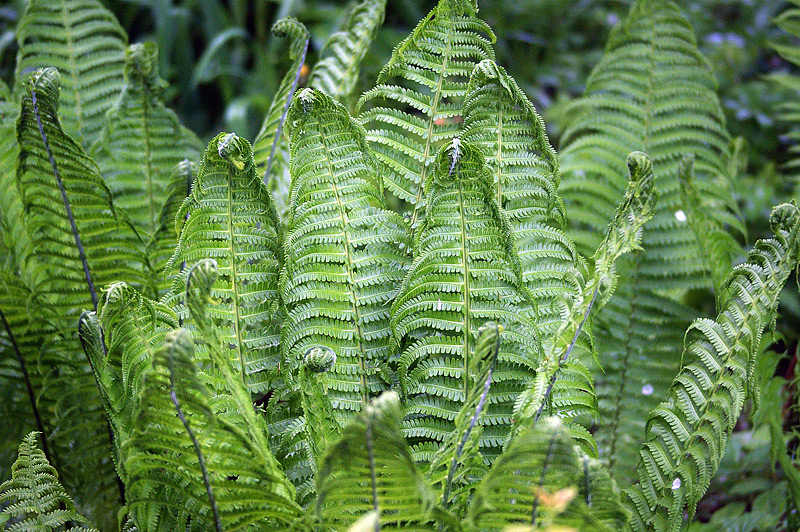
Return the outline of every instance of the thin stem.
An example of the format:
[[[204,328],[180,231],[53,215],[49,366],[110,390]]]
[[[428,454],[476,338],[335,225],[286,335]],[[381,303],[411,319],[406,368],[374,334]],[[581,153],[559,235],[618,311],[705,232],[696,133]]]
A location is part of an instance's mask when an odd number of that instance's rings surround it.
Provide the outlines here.
[[[380,512],[377,488],[377,478],[375,461],[374,456],[372,421],[371,416],[368,416],[366,420],[366,445],[368,456],[370,471],[372,495],[373,504],[373,508],[376,513],[375,532],[380,532]]]

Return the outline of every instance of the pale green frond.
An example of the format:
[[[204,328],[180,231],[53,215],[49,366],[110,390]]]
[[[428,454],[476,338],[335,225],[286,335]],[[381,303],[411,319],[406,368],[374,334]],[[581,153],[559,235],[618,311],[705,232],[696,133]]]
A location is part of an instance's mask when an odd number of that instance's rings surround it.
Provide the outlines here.
[[[262,458],[270,451],[258,448],[249,428],[224,414],[230,406],[227,396],[213,396],[207,378],[195,365],[192,335],[186,329],[167,333],[165,345],[156,353],[151,369],[146,373],[140,396],[140,407],[133,436],[123,450],[129,453],[126,463],[128,506],[138,530],[204,530],[231,531],[255,528],[274,530],[288,529],[303,517],[300,507],[295,503],[293,490],[280,469]],[[237,382],[241,393],[247,393],[243,385]]]
[[[172,291],[166,299],[178,308],[179,317],[185,320],[188,311],[181,305],[189,269],[201,260],[214,259],[219,267],[219,280],[212,291],[213,302],[208,309],[229,351],[230,358],[251,391],[262,391],[269,387],[279,363],[280,309],[278,290],[282,234],[272,198],[256,172],[251,147],[247,140],[232,134],[221,133],[209,144],[189,195],[177,213],[175,220],[179,241],[168,266],[174,271],[184,263],[187,267],[174,278]]]
[[[370,399],[390,387],[385,374],[392,351],[389,313],[391,302],[407,268],[411,243],[406,223],[399,215],[387,209],[380,177],[360,126],[356,124],[342,105],[319,91],[304,89],[296,97],[289,114],[292,161],[292,186],[289,228],[284,251],[285,265],[281,281],[281,292],[287,315],[283,330],[283,354],[289,368],[296,367],[309,349],[320,346],[332,349],[337,361],[327,373],[329,393],[335,411],[340,419],[348,419]]]
[[[566,218],[563,202],[556,192],[561,178],[557,156],[548,139],[543,120],[512,77],[492,60],[484,60],[477,65],[471,75],[464,105],[464,130],[461,140],[473,143],[481,149],[492,172],[497,203],[507,212],[522,266],[522,275],[536,303],[536,321],[543,336],[543,343],[549,344],[573,301],[582,290],[584,265],[572,242],[562,231]]]
[[[426,215],[415,236],[414,261],[393,304],[391,321],[396,340],[402,348],[398,371],[407,413],[403,431],[415,446],[425,442],[443,442],[455,429],[454,422],[472,387],[469,370],[480,327],[491,321],[506,328],[485,410],[478,423],[484,428],[479,448],[487,459],[497,454],[510,429],[513,400],[533,377],[541,357],[536,325],[526,317],[532,309],[521,279],[519,262],[504,212],[498,207],[492,188],[492,177],[478,148],[456,139],[440,151],[433,177],[428,183]]]
[[[105,114],[112,107],[124,85],[123,73],[127,36],[111,12],[107,10],[99,0],[29,0],[27,8],[17,27],[17,40],[19,48],[16,67],[16,93],[22,91],[29,75],[37,69],[52,67],[58,69],[62,75],[63,93],[61,113],[65,131],[88,149],[96,140],[105,121]]]
[[[155,43],[131,45],[127,52],[125,68],[125,83],[119,98],[106,115],[106,122],[97,141],[92,148],[91,155],[97,162],[101,172],[113,195],[116,206],[127,213],[136,225],[143,238],[142,253],[145,244],[155,237],[160,225],[160,217],[170,184],[173,169],[181,160],[199,161],[202,146],[196,135],[181,125],[175,113],[165,106],[162,94],[165,83],[158,75],[158,58]],[[152,285],[149,289],[149,295],[154,298],[160,295],[156,283],[161,278],[166,262],[154,262],[151,257],[148,263]],[[173,223],[171,235],[160,234],[161,239],[169,236],[169,241],[159,245],[174,247],[177,240]]]
[[[334,409],[328,393],[328,373],[337,361],[336,353],[330,348],[317,346],[308,350],[303,358],[299,378],[301,390],[303,412],[313,469],[317,472],[318,466],[327,450],[338,437],[341,431],[341,427],[335,416]]]
[[[360,65],[362,60],[367,53],[377,31],[383,24],[387,0],[363,0],[354,6],[343,29],[332,34],[320,53],[320,59],[315,65],[308,78],[307,86],[321,91],[342,103],[350,102],[359,80]]]
[[[45,455],[38,447],[36,432],[27,435],[19,446],[18,457],[12,467],[12,477],[0,486],[0,525],[5,525],[6,529],[22,532],[47,532],[59,530],[70,524],[68,531],[98,532],[89,523],[86,518],[79,514],[72,500],[59,482],[56,470],[49,464]]]
[[[310,35],[304,25],[295,19],[287,18],[279,21],[272,27],[273,35],[289,38],[289,54],[292,64],[282,79],[253,144],[254,158],[258,173],[262,177],[274,199],[278,213],[284,219],[289,207],[289,192],[291,181],[289,170],[289,147],[287,138],[283,130],[287,114],[299,82],[302,68],[305,62]]]
[[[617,514],[612,513],[608,520],[608,502],[619,496],[607,475],[603,476],[596,471],[585,468],[571,437],[559,418],[545,418],[537,425],[524,431],[494,463],[478,485],[468,516],[470,522],[477,530],[500,531],[512,526],[528,526],[532,530],[548,530],[552,527],[562,527],[583,532],[613,530],[610,523],[620,524]]]
[[[697,319],[687,332],[688,343],[683,353],[684,366],[673,382],[664,401],[650,413],[646,426],[646,440],[641,447],[638,467],[639,483],[628,490],[628,505],[633,513],[632,528],[636,531],[680,531],[692,519],[697,503],[705,493],[725,451],[727,441],[738,420],[752,382],[753,361],[758,354],[763,329],[770,326],[783,285],[797,265],[800,252],[800,211],[793,203],[775,207],[770,220],[775,235],[773,239],[758,240],[745,263],[736,267],[725,282],[721,309],[715,320]]]
[[[367,129],[367,138],[382,165],[387,188],[396,196],[412,205],[412,228],[416,228],[424,212],[424,191],[431,178],[438,149],[458,134],[462,117],[462,104],[466,91],[468,78],[475,64],[484,59],[494,59],[493,44],[495,37],[488,25],[477,17],[477,8],[473,0],[440,0],[436,7],[423,19],[410,35],[395,48],[391,58],[378,76],[377,86],[362,95],[357,107],[366,108],[358,118]]]
[[[321,464],[318,483],[317,511],[324,523],[337,529],[344,529],[355,523],[362,515],[372,511],[376,512],[380,530],[407,530],[412,531],[435,530],[432,514],[435,497],[432,489],[418,472],[409,448],[400,429],[402,415],[397,393],[387,392],[372,401],[343,431],[341,437],[331,448]]]

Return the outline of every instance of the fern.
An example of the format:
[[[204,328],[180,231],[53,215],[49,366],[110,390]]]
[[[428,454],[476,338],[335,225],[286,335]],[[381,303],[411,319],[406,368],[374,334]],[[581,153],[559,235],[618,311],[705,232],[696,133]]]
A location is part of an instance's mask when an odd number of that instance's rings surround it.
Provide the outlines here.
[[[695,187],[705,199],[705,206],[716,223],[741,227],[735,218],[727,182],[728,135],[716,93],[714,77],[706,60],[699,54],[691,28],[674,4],[667,0],[638,0],[610,36],[605,55],[589,77],[585,96],[572,107],[573,119],[564,132],[560,157],[563,182],[560,192],[570,212],[571,234],[582,253],[591,253],[598,243],[626,185],[624,169],[626,154],[639,149],[652,157],[653,171],[660,183],[661,199],[642,243],[644,250],[618,262],[619,289],[594,324],[595,344],[604,372],[597,374],[597,392],[602,422],[596,433],[601,453],[609,460],[618,480],[631,481],[646,412],[655,406],[678,369],[679,362],[671,349],[695,313],[678,301],[687,289],[711,286],[702,249],[684,218],[679,191],[679,162],[686,154],[694,155]]]
[[[384,370],[391,354],[389,319],[390,302],[406,268],[410,243],[405,223],[399,215],[387,210],[381,180],[361,129],[350,117],[345,108],[321,92],[305,88],[296,98],[290,110],[292,169],[291,215],[285,251],[286,262],[281,281],[281,291],[288,315],[283,330],[283,354],[290,368],[295,366],[309,349],[320,346],[332,349],[336,355],[336,363],[328,373],[329,394],[338,415],[346,417],[389,386]]]
[[[424,212],[424,191],[431,176],[438,148],[458,134],[461,115],[461,104],[466,92],[467,80],[475,64],[484,59],[494,59],[494,53],[491,44],[495,38],[490,28],[477,17],[477,8],[474,0],[441,0],[405,40],[396,47],[390,60],[379,74],[376,87],[362,95],[358,108],[371,104],[372,108],[361,113],[359,119],[367,129],[367,137],[384,169],[387,188],[399,198],[413,205],[411,224],[416,229]]]
[[[19,447],[19,455],[12,468],[12,478],[0,485],[0,504],[3,508],[0,514],[0,524],[10,523],[9,529],[34,532],[47,532],[59,529],[63,526],[72,531],[84,530],[97,532],[90,526],[88,520],[79,514],[72,500],[58,481],[57,473],[47,460],[43,452],[36,445],[36,433],[30,433],[23,440]]]
[[[321,58],[315,65],[308,78],[307,85],[324,93],[341,102],[349,102],[359,80],[359,68],[362,60],[367,53],[377,31],[383,23],[387,0],[364,0],[354,6],[343,29],[331,35],[320,54]]]
[[[484,428],[480,450],[490,456],[496,454],[510,427],[513,399],[533,375],[541,357],[536,326],[526,316],[531,310],[527,294],[521,283],[519,262],[504,212],[498,207],[491,189],[491,175],[478,148],[456,139],[440,151],[433,180],[428,181],[428,205],[424,221],[415,238],[414,261],[392,306],[392,326],[403,351],[399,361],[398,372],[407,410],[406,434],[418,443],[443,441],[454,429],[453,423],[470,390],[470,357],[481,326],[490,320],[503,325],[506,331],[486,409],[480,421]]]
[[[273,196],[279,213],[283,218],[289,207],[290,178],[289,173],[289,148],[283,130],[288,110],[298,86],[302,68],[305,62],[310,35],[304,25],[293,19],[282,19],[273,26],[273,34],[290,39],[289,47],[292,63],[282,80],[274,96],[253,146],[255,164]]]
[[[627,491],[633,515],[632,530],[681,530],[685,520],[693,517],[697,503],[705,492],[724,452],[727,441],[738,419],[747,395],[756,393],[752,376],[763,330],[772,322],[781,290],[788,277],[797,266],[800,241],[800,212],[795,205],[783,204],[774,210],[770,219],[775,235],[774,239],[758,241],[745,263],[735,268],[724,284],[725,291],[720,312],[715,320],[697,319],[687,333],[689,340],[682,356],[686,363],[675,379],[664,401],[650,413],[646,426],[646,442],[642,445],[638,467],[639,483]]]
[[[198,160],[201,152],[200,142],[195,135],[181,125],[176,115],[164,105],[161,94],[165,82],[158,77],[157,64],[157,51],[153,43],[133,45],[128,49],[125,70],[125,84],[118,100],[106,116],[107,121],[91,152],[114,197],[115,204],[134,220],[146,244],[156,237],[161,211],[173,168],[183,159]],[[150,262],[151,278],[159,278],[167,262]],[[170,233],[160,233],[158,237],[167,238],[167,242],[154,245],[175,247],[174,224]],[[157,297],[158,288],[151,287],[150,294]]]
[[[123,87],[123,72],[127,37],[112,14],[97,0],[31,0],[17,28],[17,38],[19,49],[16,71],[16,92],[22,90],[29,74],[39,68],[54,67],[62,73],[63,93],[62,118],[65,131],[80,142],[88,149],[97,138],[104,123],[106,113],[113,105]]]
[[[216,321],[229,348],[229,356],[240,372],[242,381],[253,391],[262,391],[268,388],[279,362],[279,320],[278,278],[281,256],[281,229],[270,194],[257,175],[249,142],[233,134],[219,134],[208,146],[190,195],[183,203],[176,216],[176,231],[179,235],[178,245],[167,267],[174,269],[183,262],[190,267],[202,259],[211,258],[218,262],[221,279],[213,293],[216,303],[210,313]],[[187,269],[175,278],[169,301],[177,304],[184,289]],[[186,318],[186,310],[179,310],[180,318]]]

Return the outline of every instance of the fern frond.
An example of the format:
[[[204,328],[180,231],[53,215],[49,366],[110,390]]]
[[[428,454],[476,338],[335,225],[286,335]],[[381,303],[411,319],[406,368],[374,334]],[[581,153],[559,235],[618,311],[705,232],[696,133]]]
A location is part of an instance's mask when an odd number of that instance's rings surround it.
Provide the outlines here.
[[[441,146],[457,135],[460,127],[462,102],[466,92],[468,78],[475,64],[484,59],[494,59],[493,44],[495,37],[488,25],[477,17],[477,8],[474,0],[440,0],[436,7],[423,19],[410,35],[396,47],[390,60],[379,74],[376,87],[363,94],[357,107],[369,104],[373,107],[361,113],[358,120],[367,127],[367,138],[382,165],[387,188],[395,195],[413,206],[412,228],[416,228],[425,209],[424,190],[432,176],[437,152]]]
[[[249,142],[233,134],[220,133],[208,146],[190,193],[176,215],[176,231],[179,235],[178,244],[168,266],[173,270],[183,263],[190,267],[204,259],[214,259],[219,267],[220,279],[211,294],[215,301],[209,312],[219,327],[225,344],[229,346],[229,356],[252,392],[267,389],[279,362],[279,327],[280,305],[277,291],[281,252],[281,229],[270,194],[257,175]],[[177,306],[186,287],[188,268],[175,278],[169,301]],[[186,318],[186,309],[178,309],[179,317]]]
[[[333,349],[337,361],[327,374],[330,397],[338,417],[344,419],[361,410],[363,404],[390,386],[384,373],[391,353],[389,318],[390,303],[405,273],[411,243],[404,219],[386,208],[381,178],[365,140],[363,129],[355,123],[342,105],[319,91],[304,89],[297,96],[290,109],[292,169],[291,215],[285,250],[285,268],[282,273],[281,291],[287,312],[282,345],[284,357],[290,367],[295,366],[309,349],[319,346]]]
[[[557,194],[560,178],[558,158],[548,139],[543,121],[513,78],[492,60],[484,60],[477,65],[471,75],[464,106],[464,130],[461,140],[473,143],[481,149],[492,172],[497,202],[507,213],[521,261],[523,280],[531,291],[537,310],[536,322],[543,336],[543,343],[548,344],[572,301],[582,289],[583,280],[580,271],[584,266],[572,242],[561,232],[566,220],[563,202]]]
[[[295,19],[287,18],[279,21],[274,25],[272,31],[276,36],[289,38],[289,53],[292,64],[284,76],[275,94],[253,145],[254,159],[258,170],[272,195],[281,218],[285,217],[289,207],[289,192],[291,181],[289,170],[289,149],[288,142],[283,130],[287,114],[299,82],[301,71],[305,61],[310,35],[304,25]]]
[[[641,448],[638,468],[639,483],[627,491],[633,516],[632,530],[678,531],[693,517],[696,505],[707,489],[725,450],[727,441],[738,419],[748,393],[753,393],[752,374],[763,330],[771,324],[781,290],[788,277],[797,266],[800,249],[800,210],[793,204],[784,204],[775,208],[770,219],[775,238],[757,242],[745,263],[735,268],[724,284],[723,304],[717,319],[697,319],[687,332],[689,340],[682,355],[685,365],[675,379],[664,401],[650,413],[646,426],[646,440]]]
[[[58,69],[62,76],[63,91],[61,115],[65,131],[88,149],[97,138],[105,121],[105,113],[112,107],[124,85],[123,74],[127,36],[111,12],[107,10],[99,0],[31,0],[17,28],[17,40],[19,47],[16,68],[16,93],[22,90],[29,74],[37,69],[52,67]]]
[[[0,524],[10,523],[8,529],[30,532],[48,532],[61,529],[62,526],[69,526],[70,531],[98,532],[89,523],[87,519],[78,513],[74,503],[59,482],[56,471],[48,462],[44,454],[37,446],[35,433],[29,433],[20,444],[17,459],[12,467],[12,478],[0,485]]]
[[[321,466],[318,481],[317,511],[324,523],[339,529],[353,525],[362,515],[371,511],[377,514],[376,530],[435,530],[431,519],[432,507],[435,501],[433,491],[420,475],[400,429],[402,415],[397,393],[387,392],[372,401],[352,423],[343,429],[341,437],[330,449]]]
[[[533,376],[541,358],[536,327],[526,316],[531,310],[521,279],[519,262],[504,212],[497,205],[492,189],[492,178],[479,149],[456,139],[440,151],[433,177],[428,183],[428,203],[425,218],[415,237],[415,258],[393,304],[391,321],[396,340],[404,348],[397,367],[407,410],[406,434],[415,443],[443,441],[455,429],[454,421],[471,390],[471,358],[481,326],[490,321],[503,325],[505,332],[485,412],[479,421],[484,429],[480,444],[482,453],[489,458],[497,453],[510,428],[513,400]]]
[[[320,59],[315,65],[308,78],[307,86],[318,90],[343,103],[349,102],[359,80],[359,72],[361,61],[367,53],[377,31],[383,23],[385,14],[386,0],[364,0],[354,6],[343,29],[332,34],[320,54]]]
[[[311,452],[310,457],[314,471],[318,472],[318,465],[329,448],[341,432],[341,427],[335,416],[334,409],[328,393],[328,382],[327,372],[333,367],[337,360],[335,352],[327,347],[313,347],[304,355],[300,372],[300,383],[305,426]]]
[[[594,344],[604,371],[597,373],[596,386],[602,423],[595,433],[602,455],[609,460],[618,482],[631,482],[645,414],[656,405],[680,366],[673,349],[695,312],[678,301],[688,289],[710,287],[704,251],[683,216],[679,187],[679,162],[684,155],[695,155],[695,183],[712,218],[741,230],[729,188],[727,172],[728,137],[711,67],[698,50],[691,27],[676,5],[668,0],[636,0],[627,17],[611,33],[605,55],[589,77],[585,96],[572,106],[573,119],[563,134],[560,158],[563,181],[559,190],[570,212],[571,234],[582,254],[591,254],[602,238],[626,185],[624,167],[627,154],[639,150],[650,155],[662,197],[642,242],[644,250],[618,260],[619,289],[593,323]]]
[[[303,517],[300,508],[293,500],[293,490],[280,470],[262,458],[268,450],[256,448],[252,432],[224,414],[230,406],[225,396],[213,397],[207,379],[195,366],[193,340],[189,332],[183,329],[168,333],[163,349],[156,353],[152,368],[146,375],[140,398],[141,408],[137,417],[126,464],[128,505],[139,530],[240,530],[255,526],[275,530],[287,529]],[[237,382],[241,393],[246,393],[243,384]]]
[[[599,517],[606,517],[608,510],[607,502],[619,497],[608,477],[584,467],[568,431],[558,418],[545,418],[537,425],[524,431],[495,462],[479,484],[470,508],[468,519],[476,529],[498,531],[514,525],[528,525],[533,530],[548,530],[551,526],[583,531],[613,530],[610,522],[620,524],[616,513],[607,525]],[[595,516],[596,502],[602,501]]]
[[[162,95],[165,82],[159,78],[157,49],[154,43],[134,44],[127,51],[125,70],[125,84],[119,98],[106,115],[106,123],[91,151],[112,194],[116,205],[130,216],[141,233],[145,244],[155,237],[173,168],[184,159],[198,161],[202,149],[199,139],[190,131],[181,125],[175,113],[165,106]],[[152,283],[161,278],[166,262],[158,263],[151,260],[149,261]],[[177,240],[173,224],[171,234],[160,233],[160,238],[169,237],[167,242],[159,245],[174,247]],[[152,286],[150,290],[151,297],[157,297],[157,286]]]

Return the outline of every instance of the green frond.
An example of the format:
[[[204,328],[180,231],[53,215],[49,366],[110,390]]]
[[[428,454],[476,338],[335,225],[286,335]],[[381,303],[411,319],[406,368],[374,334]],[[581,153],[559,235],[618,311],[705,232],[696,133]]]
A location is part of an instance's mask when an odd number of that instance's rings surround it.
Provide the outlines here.
[[[78,531],[97,532],[89,523],[87,519],[78,513],[74,503],[59,482],[57,472],[48,462],[43,452],[38,448],[36,432],[32,432],[26,436],[20,445],[17,459],[12,467],[12,478],[0,485],[0,524],[6,524],[9,530],[24,532],[48,532],[61,529],[69,525],[69,531]]]
[[[619,530],[611,525],[620,525],[620,511],[609,511],[620,498],[608,476],[582,460],[566,428],[558,418],[544,418],[542,422],[523,432],[495,462],[478,485],[467,519],[478,530],[500,531],[512,526],[529,526],[531,530],[548,530],[551,526],[583,531]]]
[[[72,136],[88,149],[97,138],[105,121],[105,113],[112,107],[124,85],[123,73],[127,37],[117,21],[99,0],[30,0],[26,10],[17,27],[17,40],[19,48],[16,67],[16,94],[23,90],[29,74],[37,69],[52,67],[61,71],[63,96],[60,114],[67,134]]]
[[[462,140],[476,145],[481,149],[492,172],[497,202],[507,213],[522,265],[523,280],[531,291],[537,310],[536,322],[543,336],[543,344],[551,343],[553,335],[572,301],[582,289],[583,279],[580,271],[585,267],[572,242],[562,231],[566,218],[563,203],[557,193],[560,179],[559,163],[555,152],[549,142],[543,121],[513,78],[492,60],[484,60],[477,65],[471,75],[464,105],[464,129]]]
[[[415,444],[444,441],[455,429],[454,422],[472,387],[469,370],[480,327],[491,321],[503,326],[505,331],[485,411],[478,423],[484,427],[480,443],[481,451],[487,458],[496,455],[510,428],[513,400],[533,376],[541,356],[536,325],[526,317],[532,311],[521,279],[519,262],[504,212],[498,207],[492,188],[492,177],[478,148],[456,138],[440,151],[433,177],[428,182],[426,216],[415,237],[414,260],[393,304],[391,322],[397,342],[403,348],[397,369],[407,410],[404,432]]]
[[[371,106],[358,117],[367,129],[367,138],[383,167],[387,187],[395,196],[413,205],[412,228],[416,228],[425,209],[424,190],[433,172],[436,155],[440,147],[457,135],[460,127],[463,98],[466,94],[467,80],[475,64],[484,59],[494,59],[493,44],[495,37],[488,25],[477,17],[475,2],[470,0],[440,0],[436,7],[423,19],[410,35],[396,47],[389,62],[385,65],[377,79],[377,86],[363,94],[357,107]]]
[[[289,148],[287,138],[283,130],[288,111],[298,85],[302,68],[305,62],[310,35],[304,25],[295,19],[289,18],[278,21],[271,29],[276,36],[289,38],[289,53],[292,63],[282,80],[275,94],[253,145],[254,158],[258,171],[274,198],[277,210],[283,220],[289,208],[289,192],[291,181],[289,170]]]
[[[343,29],[332,34],[320,54],[321,59],[316,63],[308,78],[307,86],[319,90],[341,102],[349,102],[358,83],[360,65],[362,60],[367,53],[377,31],[383,23],[387,0],[364,0],[354,6]]]
[[[386,392],[366,406],[360,415],[344,429],[340,438],[329,450],[321,465],[318,481],[317,511],[324,523],[337,529],[343,529],[352,525],[364,514],[372,511],[377,514],[378,528],[384,530],[435,530],[431,516],[435,499],[433,491],[420,475],[400,429],[402,415],[397,393]]]
[[[106,122],[90,154],[97,162],[118,207],[129,215],[141,233],[145,244],[155,237],[160,225],[160,216],[171,180],[173,168],[184,159],[198,161],[202,148],[196,135],[181,125],[175,113],[165,106],[162,94],[165,83],[158,75],[158,58],[155,43],[131,45],[127,52],[125,68],[125,83],[119,98],[106,115]],[[161,278],[166,262],[156,263],[151,258],[149,265],[153,282]],[[160,246],[174,246],[177,240],[173,224],[171,234],[160,233],[159,237],[169,239]],[[160,295],[154,285],[150,290],[150,296]]]
[[[337,361],[337,356],[331,348],[317,346],[308,350],[303,358],[302,364],[300,368],[300,384],[305,427],[311,452],[310,456],[312,468],[316,472],[324,454],[341,432],[340,424],[336,419],[331,399],[328,393],[328,373]]]
[[[800,105],[795,99],[786,98],[780,100],[776,106],[776,116],[780,117],[781,121],[789,125],[791,129],[786,135],[790,141],[788,151],[793,155],[786,167],[793,175],[795,179],[795,187],[797,187],[798,168],[800,168],[800,145],[798,141],[800,134],[798,127],[800,123]],[[800,30],[797,23],[800,18],[800,6],[795,1],[791,0],[792,5],[788,7],[772,20],[779,28],[795,38],[800,37]],[[785,60],[795,66],[800,65],[800,49],[795,42],[788,44],[770,43],[771,47]],[[790,91],[797,91],[800,80],[796,74],[789,72],[777,72],[768,75],[768,78],[779,86]],[[798,188],[795,188],[795,197],[797,197]]]
[[[409,259],[410,240],[406,223],[399,215],[387,209],[380,175],[364,138],[364,132],[342,105],[319,91],[305,89],[296,96],[289,113],[292,165],[291,214],[284,252],[285,266],[281,281],[281,291],[287,314],[283,330],[283,354],[289,368],[296,367],[308,350],[320,346],[332,349],[337,361],[327,373],[329,394],[338,418],[344,419],[361,410],[363,404],[389,387],[385,372],[391,353],[389,315],[390,303],[404,275]]]
[[[684,365],[671,386],[664,402],[650,413],[646,426],[646,441],[641,447],[638,467],[639,483],[628,490],[629,506],[634,515],[632,521],[633,530],[679,531],[694,514],[697,503],[705,493],[724,453],[727,441],[738,419],[748,393],[753,393],[753,370],[763,330],[771,324],[781,290],[788,277],[797,266],[800,252],[800,210],[793,204],[784,204],[775,208],[770,219],[775,238],[756,242],[745,263],[736,267],[725,282],[721,310],[715,319],[697,319],[687,332],[688,343],[683,352]]]
[[[19,263],[25,252],[29,237],[24,227],[24,217],[20,194],[15,181],[15,172],[18,155],[18,148],[15,132],[15,124],[19,111],[19,107],[6,86],[2,85],[0,89],[0,203],[3,207],[0,211],[0,264],[8,265],[9,271],[11,263]],[[16,453],[16,443],[21,437],[14,442],[14,450]]]
[[[258,448],[251,427],[224,413],[231,407],[226,396],[213,396],[208,379],[195,365],[193,340],[188,330],[180,329],[167,334],[164,346],[156,353],[152,367],[145,376],[134,434],[123,451],[130,453],[126,462],[128,506],[138,530],[240,530],[254,527],[273,530],[288,529],[302,517],[301,509],[294,501],[294,491],[281,471],[271,462],[264,459],[270,450]],[[244,386],[237,382],[241,393],[246,393]]]
[[[175,277],[172,291],[167,300],[175,306],[181,302],[189,269],[203,259],[214,259],[218,265],[220,278],[212,292],[213,301],[209,310],[229,351],[229,356],[251,391],[261,391],[268,388],[279,363],[280,309],[278,290],[282,234],[272,198],[256,172],[251,147],[247,140],[232,134],[220,133],[208,146],[199,171],[192,185],[192,191],[180,208],[175,219],[179,241],[167,268],[174,270],[183,263],[188,267]],[[179,317],[187,318],[186,309],[178,308]]]

